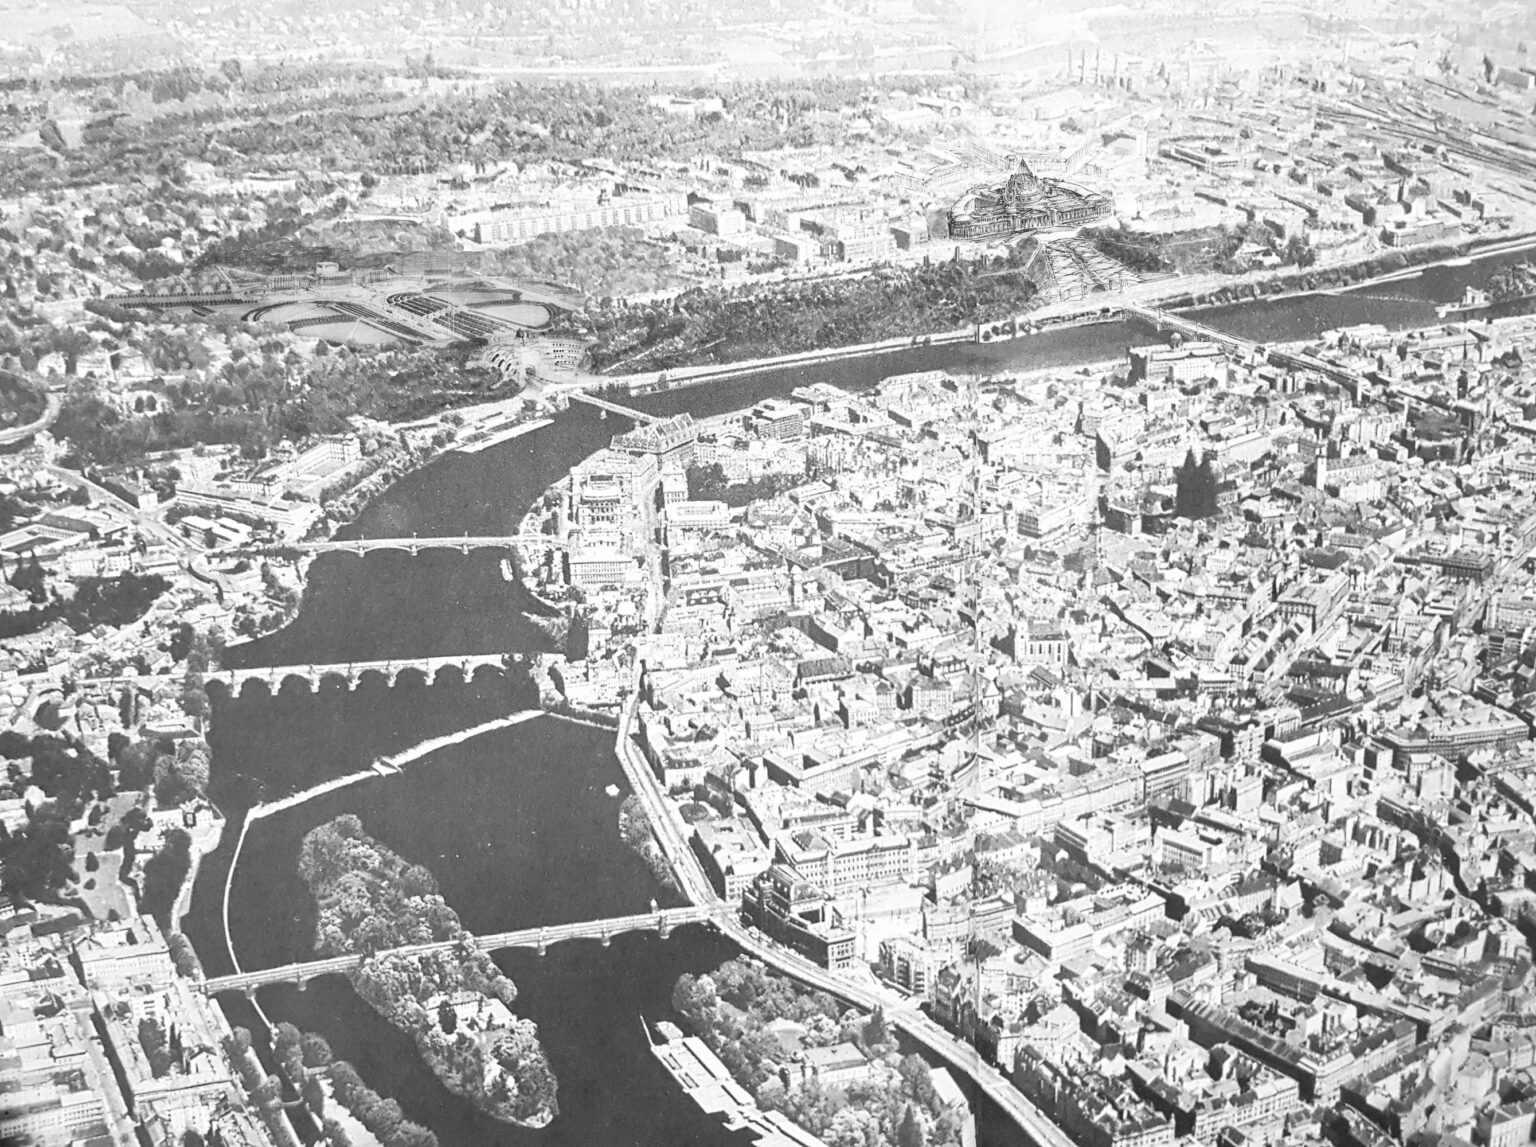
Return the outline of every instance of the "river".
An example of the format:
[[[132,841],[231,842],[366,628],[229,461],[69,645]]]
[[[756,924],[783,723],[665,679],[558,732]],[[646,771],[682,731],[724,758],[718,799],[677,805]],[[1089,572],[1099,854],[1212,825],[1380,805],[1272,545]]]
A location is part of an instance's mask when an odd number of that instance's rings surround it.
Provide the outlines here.
[[[617,837],[617,801],[606,788],[628,789],[607,733],[547,717],[441,750],[392,777],[365,782],[253,824],[232,881],[231,936],[245,970],[310,956],[314,906],[296,872],[297,843],[306,829],[343,811],[356,812],[371,835],[435,873],[446,897],[473,931],[495,931],[644,911],[650,902],[675,903]],[[557,945],[545,956],[502,952],[496,960],[522,989],[517,1010],[538,1021],[560,1084],[562,1115],[537,1133],[495,1124],[443,1089],[403,1036],[382,1021],[337,977],[262,991],[267,1014],[324,1034],[380,1094],[397,1099],[409,1117],[434,1129],[444,1147],[490,1144],[725,1144],[740,1141],[686,1100],[646,1050],[639,1017],[664,1018],[676,976],[718,965],[733,949],[714,933],[690,926],[663,941],[651,935]],[[503,581],[496,552],[425,552],[415,557],[388,551],[366,556],[326,555],[313,563],[300,614],[281,632],[229,651],[230,666],[270,665],[548,649],[551,640],[527,615],[538,608],[517,584]],[[527,706],[499,672],[483,670],[469,682],[448,671],[432,685],[408,671],[392,689],[370,675],[353,690],[329,681],[317,691],[292,678],[274,694],[258,682],[213,703],[213,795],[234,823],[248,806],[365,766],[375,757]],[[549,426],[478,454],[449,454],[402,480],[340,533],[341,537],[510,533],[545,488],[628,424],[575,406]],[[721,415],[816,380],[864,390],[890,374],[936,368],[982,372],[1067,367],[1119,357],[1127,346],[1157,337],[1141,323],[1119,322],[1049,332],[1005,344],[913,348],[825,366],[767,369],[727,381],[635,399],[633,405],[656,414]],[[1332,327],[1375,321],[1396,328],[1434,323],[1433,302],[1453,299],[1514,255],[1336,294],[1204,308],[1200,320],[1258,341],[1300,340]],[[185,926],[210,975],[230,971],[222,920],[224,884],[237,831],[201,867]],[[982,1109],[978,1121],[983,1145],[1018,1141],[995,1111]],[[234,1023],[253,1024],[253,1010],[238,996],[223,1001]]]

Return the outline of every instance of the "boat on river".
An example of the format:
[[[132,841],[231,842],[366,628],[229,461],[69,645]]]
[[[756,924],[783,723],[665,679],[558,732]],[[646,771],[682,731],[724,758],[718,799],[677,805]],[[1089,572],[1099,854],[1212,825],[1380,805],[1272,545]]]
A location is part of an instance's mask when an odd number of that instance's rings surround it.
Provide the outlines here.
[[[1469,285],[1465,289],[1462,300],[1456,302],[1436,305],[1436,317],[1443,319],[1481,311],[1493,305],[1488,292]]]
[[[1468,285],[1460,301],[1436,306],[1436,314],[1439,319],[1474,317],[1506,305],[1520,303],[1536,298],[1536,264],[1524,262],[1509,270],[1497,274],[1486,289]]]

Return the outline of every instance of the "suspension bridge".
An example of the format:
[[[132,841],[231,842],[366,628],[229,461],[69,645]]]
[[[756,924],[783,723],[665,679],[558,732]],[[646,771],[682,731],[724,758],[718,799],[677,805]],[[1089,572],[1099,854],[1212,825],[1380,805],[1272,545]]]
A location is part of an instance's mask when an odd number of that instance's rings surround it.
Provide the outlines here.
[[[662,421],[660,417],[582,392],[577,392],[570,395],[570,401],[582,403],[606,412],[617,414],[630,419],[639,424],[655,423]]]

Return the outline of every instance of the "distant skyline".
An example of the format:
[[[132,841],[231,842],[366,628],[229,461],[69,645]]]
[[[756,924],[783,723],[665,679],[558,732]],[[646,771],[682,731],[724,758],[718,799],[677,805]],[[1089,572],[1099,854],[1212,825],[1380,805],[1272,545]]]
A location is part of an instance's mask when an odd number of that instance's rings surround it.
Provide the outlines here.
[[[590,14],[586,25],[564,21],[536,6],[501,8],[489,21],[479,4],[416,9],[404,1],[393,28],[359,29],[350,16],[366,7],[334,0],[330,3],[205,5],[198,10],[151,3],[93,6],[85,11],[11,4],[0,45],[0,57],[21,70],[127,68],[157,62],[204,63],[199,53],[212,50],[243,58],[403,61],[431,50],[442,64],[502,67],[713,67],[730,62],[739,68],[776,67],[780,73],[818,70],[817,59],[851,46],[888,53],[928,42],[945,42],[974,57],[1023,48],[1029,67],[1049,72],[1049,51],[1070,46],[1156,54],[1204,40],[1235,52],[1285,52],[1325,30],[1348,37],[1354,27],[1363,33],[1446,34],[1464,46],[1511,46],[1536,34],[1536,16],[1527,5],[1423,4],[1383,12],[1378,6],[1320,1],[1257,3],[1213,13],[1205,3],[1105,4],[1088,2],[1011,4],[1001,0],[959,0],[954,4],[877,0],[821,5],[777,0],[765,10],[737,4],[724,25],[700,5],[587,0],[573,12]]]

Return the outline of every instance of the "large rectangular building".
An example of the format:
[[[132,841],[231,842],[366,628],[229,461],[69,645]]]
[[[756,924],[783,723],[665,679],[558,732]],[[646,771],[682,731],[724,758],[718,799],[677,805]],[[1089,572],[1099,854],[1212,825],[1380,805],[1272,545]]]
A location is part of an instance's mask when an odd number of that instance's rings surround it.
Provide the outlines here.
[[[1154,344],[1132,348],[1128,352],[1132,380],[1179,384],[1200,379],[1210,378],[1225,381],[1227,374],[1227,356],[1217,343],[1195,341],[1176,346]]]
[[[608,448],[598,452],[573,469],[567,508],[567,534],[578,533],[580,542],[588,546],[599,540],[621,552],[632,552],[637,545],[649,539],[654,526],[656,493],[659,483],[659,456],[649,452],[629,453]]]
[[[661,468],[676,467],[687,468],[695,463],[698,428],[691,415],[685,412],[662,421],[639,426],[627,433],[614,437],[611,442],[612,449],[635,455],[648,454],[655,455]]]
[[[752,922],[773,940],[787,946],[822,966],[834,970],[853,965],[855,957],[855,934],[843,926],[841,918],[825,894],[787,866],[775,865],[755,880],[745,898],[743,907]]]
[[[481,245],[502,245],[520,242],[542,234],[570,232],[612,226],[639,226],[689,214],[686,193],[618,196],[598,203],[496,208],[484,212],[448,217],[446,222],[451,230],[471,236]]]
[[[834,895],[857,889],[903,882],[912,878],[916,871],[916,850],[914,841],[906,835],[859,837],[844,840],[830,839],[814,831],[780,833],[775,842],[779,857],[807,879]]]
[[[805,435],[806,423],[806,410],[801,406],[775,399],[770,399],[758,404],[752,412],[752,424],[759,436],[768,439],[786,441],[797,440]]]

